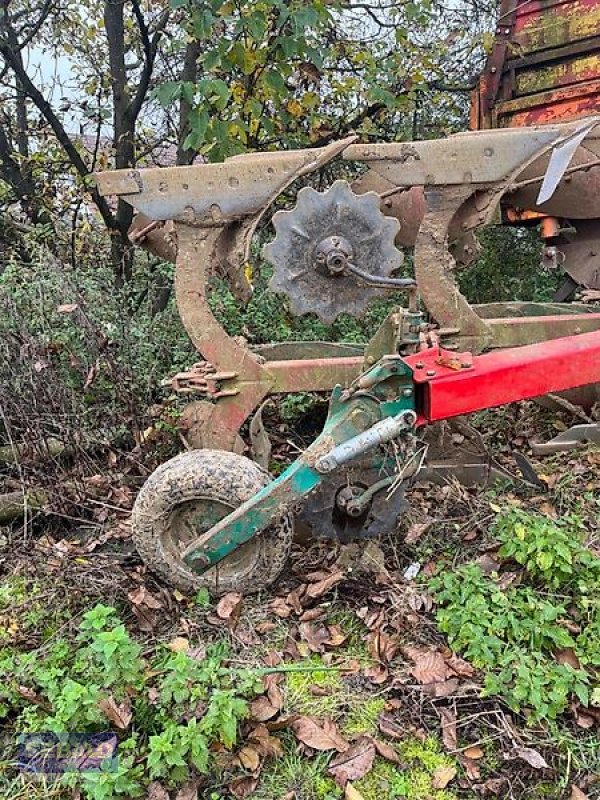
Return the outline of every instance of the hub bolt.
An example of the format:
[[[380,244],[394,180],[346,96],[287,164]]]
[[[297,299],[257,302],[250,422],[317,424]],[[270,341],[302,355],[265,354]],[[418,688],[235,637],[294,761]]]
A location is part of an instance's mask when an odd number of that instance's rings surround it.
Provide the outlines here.
[[[322,272],[324,268],[331,276],[338,276],[344,274],[348,264],[351,260],[353,256],[353,252],[351,244],[343,237],[335,235],[322,240],[317,246],[315,253],[315,259],[316,265]]]

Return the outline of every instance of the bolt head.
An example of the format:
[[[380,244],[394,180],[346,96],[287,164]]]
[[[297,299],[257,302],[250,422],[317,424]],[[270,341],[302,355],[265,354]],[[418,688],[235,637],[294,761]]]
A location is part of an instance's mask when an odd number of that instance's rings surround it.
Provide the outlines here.
[[[430,370],[427,370],[426,374],[428,377],[432,377],[436,375],[436,371],[432,369],[428,369]]]

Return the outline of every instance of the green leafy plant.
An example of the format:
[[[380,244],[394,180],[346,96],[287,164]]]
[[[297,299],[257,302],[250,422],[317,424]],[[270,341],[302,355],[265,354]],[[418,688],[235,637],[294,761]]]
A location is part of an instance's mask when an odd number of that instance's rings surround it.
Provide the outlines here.
[[[79,789],[87,800],[107,800],[111,798],[140,796],[149,781],[158,778],[175,787],[188,778],[192,769],[202,774],[210,771],[213,761],[213,746],[230,749],[236,745],[239,723],[248,713],[247,699],[263,688],[257,672],[230,669],[226,664],[227,650],[222,644],[211,647],[200,661],[182,652],[161,651],[146,659],[113,608],[98,604],[83,616],[75,642],[57,640],[40,659],[33,653],[6,652],[0,659],[0,710],[16,717],[16,729],[20,732],[60,731],[94,732],[105,730],[112,722],[120,733],[118,766],[111,765],[94,772],[67,772],[62,779],[65,784]]]
[[[531,720],[555,719],[565,711],[572,697],[588,706],[594,675],[589,672],[600,663],[600,616],[594,591],[600,572],[600,560],[582,545],[580,529],[576,519],[557,523],[539,515],[512,509],[497,518],[494,530],[501,543],[500,555],[521,564],[525,569],[521,584],[504,587],[498,577],[484,575],[477,564],[464,565],[454,572],[447,572],[432,579],[429,584],[439,605],[437,614],[438,626],[448,636],[451,646],[465,654],[477,667],[485,669],[484,693],[500,695],[511,708],[517,711],[527,709]],[[573,652],[576,663],[558,663],[555,653],[567,649]],[[581,631],[575,634],[567,623],[574,612]],[[561,595],[554,595],[549,591],[560,587]]]
[[[576,577],[590,577],[595,581],[600,579],[600,561],[581,544],[581,532],[576,518],[570,517],[560,521],[555,521],[537,514],[530,514],[520,509],[513,509],[497,518],[493,531],[496,537],[501,543],[499,554],[502,558],[512,559],[526,568],[533,578],[538,578],[545,584],[553,588],[557,588],[568,584]]]

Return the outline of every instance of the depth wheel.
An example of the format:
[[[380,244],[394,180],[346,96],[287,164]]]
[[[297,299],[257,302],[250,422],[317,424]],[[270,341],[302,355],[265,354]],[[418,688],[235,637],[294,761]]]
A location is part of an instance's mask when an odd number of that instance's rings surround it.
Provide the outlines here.
[[[251,497],[270,481],[269,476],[252,460],[231,452],[201,449],[183,453],[164,463],[151,474],[138,495],[132,513],[133,540],[143,561],[171,585],[184,591],[194,591],[205,586],[213,596],[234,590],[246,593],[255,592],[275,581],[283,569],[291,548],[293,529],[291,518],[287,515],[202,574],[197,574],[183,561],[181,554],[192,540],[206,531]]]

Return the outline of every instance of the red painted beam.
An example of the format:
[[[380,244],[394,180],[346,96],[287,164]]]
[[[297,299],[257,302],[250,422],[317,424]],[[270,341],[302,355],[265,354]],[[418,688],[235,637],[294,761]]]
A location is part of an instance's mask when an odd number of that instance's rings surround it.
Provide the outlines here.
[[[414,370],[414,380],[417,385],[417,407],[420,423],[424,424],[547,394],[600,382],[600,332],[596,331],[525,346],[495,351],[481,355],[455,354],[436,348],[426,350],[403,359]]]

